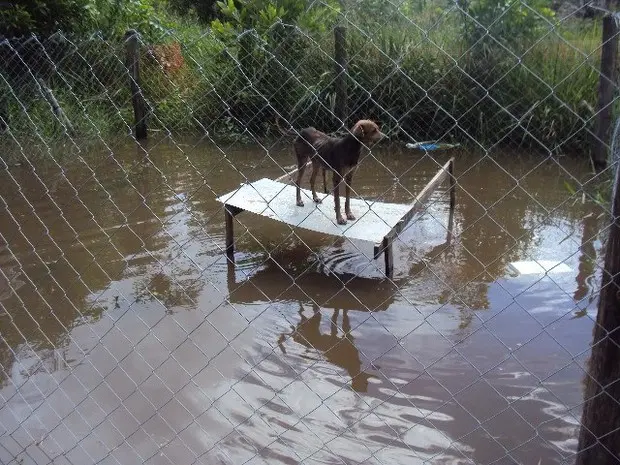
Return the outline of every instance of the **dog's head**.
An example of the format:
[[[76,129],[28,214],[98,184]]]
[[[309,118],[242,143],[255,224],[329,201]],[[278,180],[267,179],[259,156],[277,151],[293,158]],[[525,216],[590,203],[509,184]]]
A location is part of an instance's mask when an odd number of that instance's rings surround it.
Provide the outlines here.
[[[362,142],[367,145],[371,145],[377,142],[386,136],[380,130],[379,126],[375,122],[368,120],[360,120],[352,127],[351,133]]]

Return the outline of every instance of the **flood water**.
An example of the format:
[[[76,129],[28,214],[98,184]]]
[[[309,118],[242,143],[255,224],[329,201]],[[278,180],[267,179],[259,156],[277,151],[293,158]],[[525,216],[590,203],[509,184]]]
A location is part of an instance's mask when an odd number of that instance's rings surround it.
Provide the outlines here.
[[[373,245],[304,231],[247,213],[236,216],[236,268],[229,267],[224,255],[224,214],[215,198],[247,180],[279,177],[293,162],[289,150],[224,146],[223,152],[205,143],[188,140],[182,144],[152,141],[146,152],[131,144],[88,154],[70,153],[57,165],[12,167],[1,174],[2,219],[0,223],[0,462],[10,464],[378,464],[569,463],[576,446],[583,378],[595,312],[600,213],[569,194],[564,182],[588,177],[587,166],[566,158],[545,161],[539,156],[500,154],[495,159],[457,151],[427,155],[390,148],[375,149],[356,174],[353,189],[365,199],[409,203],[451,155],[455,155],[458,184],[456,208],[449,232],[449,196],[442,186],[394,244],[394,280],[384,279],[382,260],[372,260]],[[563,260],[571,271],[520,276],[508,263],[534,259]]]

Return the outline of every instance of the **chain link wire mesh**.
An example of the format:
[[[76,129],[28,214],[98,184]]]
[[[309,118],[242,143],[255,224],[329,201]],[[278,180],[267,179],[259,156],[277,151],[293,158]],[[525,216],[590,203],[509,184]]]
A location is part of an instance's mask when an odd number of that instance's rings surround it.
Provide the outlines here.
[[[140,89],[147,103],[149,140],[136,142],[125,39],[98,35],[86,39],[67,36],[3,38],[0,44],[2,199],[0,295],[0,462],[8,464],[415,463],[573,463],[576,453],[582,393],[601,270],[601,249],[606,230],[606,183],[617,164],[616,141],[609,169],[593,176],[585,165],[594,139],[601,42],[598,20],[581,18],[584,7],[564,5],[554,18],[536,3],[480,3],[477,10],[464,1],[415,9],[413,2],[351,2],[344,4],[305,2],[295,21],[269,21],[241,31],[223,24],[167,30],[157,41],[140,37]],[[395,276],[387,278],[366,243],[314,234],[246,213],[235,217],[237,259],[234,267],[225,257],[223,207],[213,200],[243,183],[282,176],[295,167],[291,136],[281,132],[310,126],[341,134],[362,118],[377,120],[391,141],[364,151],[352,195],[372,201],[410,203],[452,154],[456,159],[457,207],[452,220],[444,187],[434,194],[395,243]],[[334,61],[336,26],[346,30],[346,70]],[[405,149],[405,142],[460,143],[449,152]],[[548,264],[542,273],[519,275],[511,264],[524,259]],[[344,79],[346,101],[337,95]]]

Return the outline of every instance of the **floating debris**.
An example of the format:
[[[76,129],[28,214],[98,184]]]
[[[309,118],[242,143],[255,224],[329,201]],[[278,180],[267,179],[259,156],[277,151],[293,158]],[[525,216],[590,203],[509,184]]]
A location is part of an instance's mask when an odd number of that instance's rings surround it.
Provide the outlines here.
[[[410,149],[421,150],[425,151],[446,150],[460,146],[459,143],[450,144],[452,143],[443,143],[431,141],[424,141],[426,142],[408,143],[407,142],[406,147]]]

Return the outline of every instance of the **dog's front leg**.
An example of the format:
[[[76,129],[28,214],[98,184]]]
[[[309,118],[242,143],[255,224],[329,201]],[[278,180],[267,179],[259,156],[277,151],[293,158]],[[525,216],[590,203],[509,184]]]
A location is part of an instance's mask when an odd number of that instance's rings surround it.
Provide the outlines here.
[[[342,177],[339,172],[334,171],[333,180],[333,190],[336,219],[338,224],[343,225],[347,223],[346,219],[343,218],[341,214],[340,203],[340,196],[339,187],[342,181]]]
[[[352,221],[356,219],[352,213],[350,207],[350,203],[351,187],[353,175],[352,172],[346,173],[345,181],[346,185],[345,186],[345,213],[347,219]]]

